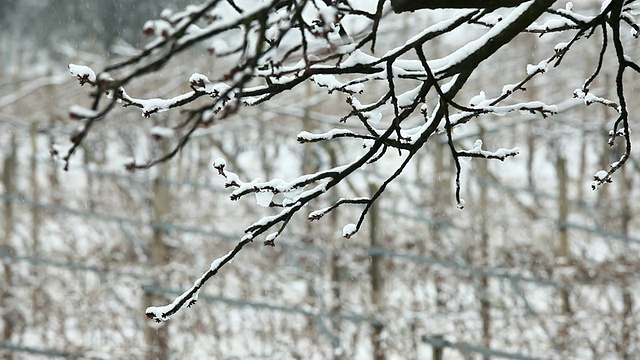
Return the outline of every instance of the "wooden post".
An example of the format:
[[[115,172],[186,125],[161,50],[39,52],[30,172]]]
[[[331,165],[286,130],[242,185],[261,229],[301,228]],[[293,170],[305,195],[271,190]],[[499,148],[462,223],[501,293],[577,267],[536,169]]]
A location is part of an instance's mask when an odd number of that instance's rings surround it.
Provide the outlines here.
[[[628,237],[629,231],[629,226],[633,217],[632,216],[632,210],[629,202],[629,198],[628,194],[630,194],[632,190],[631,181],[628,172],[629,167],[624,166],[619,169],[616,179],[620,184],[620,190],[618,191],[619,197],[617,202],[619,203],[621,208],[620,225],[620,233]],[[621,138],[617,143],[619,150],[616,154],[623,154],[625,145]]]
[[[555,255],[556,259],[554,272],[558,274],[557,278],[559,279],[561,284],[567,284],[570,280],[568,279],[570,262],[568,230],[566,225],[568,218],[569,209],[568,196],[568,178],[566,168],[566,160],[559,152],[556,156],[556,170],[558,186],[558,202],[557,206],[558,212],[557,216],[558,226],[558,242],[555,249],[556,253]],[[569,344],[571,325],[571,317],[572,310],[570,300],[570,292],[565,288],[561,288],[559,291],[561,306],[561,313],[564,317],[564,321],[560,324],[557,337],[560,354],[568,350]]]
[[[168,212],[170,204],[170,198],[169,187],[164,181],[167,177],[169,163],[159,165],[159,172],[153,182],[153,216],[151,245],[151,258],[154,268],[159,269],[166,264],[168,257],[168,250],[164,240],[164,236],[165,230],[159,226]],[[155,328],[148,324],[145,327],[145,339],[147,346],[147,354],[146,358],[149,360],[165,360],[169,358],[168,351],[169,346],[168,341],[168,323],[164,322],[161,327]],[[144,308],[154,305],[154,301],[165,301],[156,298],[146,291],[143,300]],[[168,149],[166,142],[163,142],[162,152],[165,153]]]
[[[10,152],[4,157],[3,164],[2,180],[4,187],[6,196],[13,196],[15,192],[14,189],[14,184],[16,169],[17,159],[16,143],[15,136],[12,135]],[[3,206],[4,210],[3,215],[4,228],[3,235],[0,239],[0,251],[7,252],[11,251],[10,240],[14,229],[13,218],[13,206],[10,198],[5,198]],[[7,304],[13,295],[11,291],[12,283],[12,267],[10,261],[3,261],[4,285],[0,291],[1,302]],[[13,335],[15,323],[15,313],[6,308],[2,316],[2,320],[4,324],[1,338],[3,343],[11,343],[11,339]],[[1,359],[6,360],[14,360],[12,352],[6,352]]]
[[[341,269],[339,264],[340,256],[339,248],[342,241],[331,241],[331,249],[329,257],[329,266],[331,290],[331,304],[330,313],[335,314],[339,313],[341,309],[341,291],[340,287],[341,277]],[[336,167],[338,163],[335,150],[330,143],[326,142],[324,147],[329,155],[331,168]],[[329,213],[329,229],[337,229],[339,222],[339,208],[338,208]],[[341,328],[341,323],[339,318],[335,317],[332,321],[332,330],[338,339],[340,338]],[[330,190],[330,198],[333,202],[338,199],[337,189],[335,187]],[[332,357],[336,360],[344,358],[344,354],[334,353]]]
[[[449,190],[450,186],[449,181],[450,177],[445,168],[448,156],[445,150],[447,144],[443,142],[434,142],[434,177],[433,181],[437,190],[433,192],[433,215],[434,221],[429,225],[431,238],[430,241],[436,246],[442,246],[441,226],[439,221],[444,220],[447,201],[450,201],[452,194]],[[441,310],[445,310],[446,306],[446,296],[443,291],[444,278],[440,276],[438,271],[433,271],[433,281],[436,293],[436,306]]]
[[[381,255],[375,253],[371,258],[370,276],[371,280],[371,302],[376,313],[380,312],[382,299],[383,281],[381,265]],[[370,222],[370,245],[372,249],[380,248],[382,241],[382,225],[380,222],[380,216],[378,202],[374,202],[369,211],[368,218]],[[373,331],[372,341],[373,349],[373,360],[381,360],[385,359],[381,337],[383,328],[381,324],[373,324]],[[369,186],[370,193],[374,194],[377,188],[372,182]]]
[[[446,199],[451,197],[449,192],[445,189],[449,189],[448,178],[445,168],[445,157],[447,156],[445,152],[445,143],[436,142],[434,145],[434,178],[435,188],[439,191],[434,191],[433,198],[433,213],[436,220],[443,218]],[[441,241],[440,230],[440,224],[436,222],[431,224],[431,241],[439,245]]]
[[[443,360],[444,358],[444,346],[441,345],[443,344],[434,344],[432,347],[432,360]],[[443,335],[435,335],[432,337],[436,340],[440,340],[444,343],[444,339]]]
[[[534,167],[535,153],[536,142],[537,138],[535,128],[538,124],[538,122],[529,121],[526,125],[527,131],[527,143],[528,151],[526,155],[527,167],[527,178],[529,189],[535,189]],[[527,47],[526,52],[529,54],[527,59],[528,63],[537,63],[538,59],[537,52],[537,38],[532,35],[527,37],[527,41],[523,42],[522,44]],[[539,93],[537,86],[528,86],[525,94],[529,100],[533,101],[538,99]],[[517,131],[516,126],[513,131]]]
[[[625,274],[624,273],[623,279],[620,285],[622,290],[622,298],[623,310],[621,316],[621,336],[619,354],[620,352],[620,358],[626,360],[634,358],[632,350],[632,335],[634,332],[634,321],[633,317],[634,301],[634,295]]]
[[[17,157],[15,134],[11,139],[10,153],[6,155],[3,161],[3,167],[2,180],[4,187],[6,196],[13,196],[15,192],[14,186],[14,178],[16,173]],[[3,202],[4,213],[3,211],[4,231],[4,240],[7,242],[13,231],[13,207],[11,199],[7,198]]]
[[[479,186],[479,205],[480,209],[479,214],[479,226],[481,233],[480,245],[481,259],[481,266],[489,266],[489,244],[488,221],[488,215],[490,211],[490,207],[488,199],[488,186]],[[482,331],[483,345],[490,348],[491,340],[491,330],[490,303],[488,298],[489,280],[486,275],[480,275],[480,313],[482,324]],[[488,180],[488,160],[483,159],[479,161],[479,171],[478,178],[482,181]],[[485,135],[484,128],[480,125],[479,132],[480,138],[484,139]],[[485,355],[483,357],[484,360],[489,360],[489,356]]]
[[[633,358],[632,345],[632,337],[634,333],[634,324],[633,315],[635,302],[633,288],[631,284],[632,279],[628,279],[631,274],[627,271],[623,271],[620,275],[620,286],[622,294],[622,301],[623,307],[621,317],[621,336],[619,354],[621,359],[627,360]],[[631,182],[628,176],[628,167],[624,166],[619,170],[618,177],[620,184],[619,197],[618,202],[622,208],[621,212],[620,233],[625,236],[629,236],[629,226],[632,219],[632,212],[628,195],[631,191]],[[623,266],[628,266],[635,261],[631,259],[627,259],[627,255],[623,253],[620,263]],[[621,141],[617,141],[620,148],[619,153],[623,153],[625,144]]]
[[[559,235],[559,241],[557,246],[556,255],[557,262],[560,267],[565,267],[569,265],[569,247],[568,230],[566,226],[568,219],[569,210],[568,189],[568,178],[566,168],[566,160],[562,155],[558,154],[556,158],[556,165],[558,185],[558,207]],[[571,313],[571,308],[568,290],[561,290],[562,311],[565,315]]]
[[[59,205],[60,199],[58,188],[59,186],[59,179],[58,175],[59,167],[52,157],[50,160],[49,174],[48,178],[49,178],[48,184],[50,197],[54,204]],[[48,122],[48,126],[51,130],[55,128],[56,114],[56,103],[55,99],[56,91],[56,85],[51,84],[46,87],[46,98]],[[50,131],[48,135],[48,144],[50,149],[52,148],[55,142],[52,132]],[[48,75],[49,77],[53,77],[53,72],[49,68]]]
[[[301,170],[303,174],[310,174],[317,171],[317,165],[314,161],[313,148],[311,144],[307,143],[302,145],[303,147]],[[301,119],[302,121],[302,127],[304,131],[313,131],[313,123],[309,113],[311,110],[311,105],[309,104],[304,107],[304,113]],[[311,229],[311,222],[306,222],[306,235],[302,235],[301,240],[307,243],[313,243],[313,237],[309,234],[312,234]],[[306,82],[306,95],[309,100],[313,94],[312,82]],[[311,210],[307,209],[304,217],[308,216]]]
[[[31,152],[32,156],[30,162],[30,185],[32,192],[32,199],[36,201],[40,200],[40,188],[38,180],[38,165],[36,159],[36,155],[38,154],[37,139],[38,136],[37,131],[37,122],[31,121],[29,128],[29,132]],[[39,243],[39,234],[41,219],[41,209],[34,204],[31,209],[32,220],[31,229],[31,238],[32,256],[38,256],[40,244]]]
[[[84,164],[85,174],[87,181],[87,189],[85,194],[86,198],[86,203],[90,211],[95,211],[95,202],[96,194],[94,190],[94,176],[91,170],[91,165],[93,161],[92,156],[90,149],[86,146],[81,145],[83,150],[82,155]]]

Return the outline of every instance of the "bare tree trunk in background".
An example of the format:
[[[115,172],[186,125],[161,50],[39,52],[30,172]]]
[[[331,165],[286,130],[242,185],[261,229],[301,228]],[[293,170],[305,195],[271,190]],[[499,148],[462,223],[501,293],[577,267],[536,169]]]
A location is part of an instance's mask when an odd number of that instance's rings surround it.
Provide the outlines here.
[[[17,158],[16,143],[15,136],[11,136],[11,149],[9,153],[5,155],[3,162],[2,180],[6,197],[3,206],[3,230],[3,235],[0,239],[0,251],[8,253],[11,251],[10,241],[14,228],[14,223],[12,200],[7,197],[15,196],[14,174],[16,170]],[[11,310],[11,301],[13,297],[11,290],[13,281],[12,278],[12,269],[9,261],[3,261],[4,285],[0,291],[0,307],[3,309],[2,314],[3,327],[2,338],[2,342],[6,343],[10,343],[14,331],[15,323],[14,314]],[[5,352],[2,358],[4,360],[14,360],[13,352]]]
[[[168,251],[164,239],[165,229],[159,226],[168,212],[170,204],[170,200],[169,185],[163,182],[167,177],[169,164],[165,163],[160,166],[159,172],[153,183],[153,205],[154,213],[152,226],[153,230],[151,242],[151,253],[152,265],[159,268],[166,264],[168,256]],[[145,327],[145,337],[147,348],[147,360],[165,360],[169,359],[168,348],[168,322],[164,322],[161,327],[154,328],[147,323]],[[144,307],[152,306],[156,301],[166,301],[163,299],[158,299],[149,293],[145,293],[144,300]],[[167,143],[163,142],[163,151],[166,151]]]
[[[103,0],[99,2],[99,12],[102,16],[103,29],[101,35],[104,49],[109,55],[110,51],[110,48],[114,43],[118,35],[118,30],[120,27],[120,22],[118,21],[120,17],[118,13],[115,0]]]
[[[383,283],[381,263],[382,259],[380,254],[375,254],[371,256],[370,276],[371,280],[371,300],[374,311],[377,315],[381,308]],[[379,204],[376,200],[371,207],[369,212],[370,230],[370,244],[372,248],[380,248],[382,241],[382,229],[380,219]],[[385,359],[381,336],[383,329],[382,325],[374,323],[373,328],[372,340],[373,354],[372,358],[375,360],[381,360]],[[374,184],[370,184],[370,194],[374,194],[377,189]]]

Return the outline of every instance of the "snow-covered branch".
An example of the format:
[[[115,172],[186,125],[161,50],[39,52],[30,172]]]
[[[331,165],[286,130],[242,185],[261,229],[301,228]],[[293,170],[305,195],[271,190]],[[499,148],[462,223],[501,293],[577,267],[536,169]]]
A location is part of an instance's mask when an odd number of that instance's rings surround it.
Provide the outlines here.
[[[456,155],[463,157],[470,157],[490,159],[497,159],[503,161],[508,157],[512,157],[517,155],[521,152],[519,148],[515,148],[509,149],[501,148],[493,152],[481,149],[483,144],[482,140],[478,139],[474,144],[473,148],[468,150],[458,150]]]
[[[393,46],[382,55],[367,50],[367,44],[374,48],[377,32],[393,15],[383,18],[384,0],[376,6],[364,2],[307,0],[250,2],[239,3],[211,0],[178,12],[163,11],[161,18],[144,23],[143,32],[151,37],[150,43],[136,56],[108,67],[98,74],[87,66],[70,64],[69,71],[81,84],[91,85],[93,101],[90,107],[72,106],[68,114],[81,124],[64,159],[67,163],[97,120],[103,119],[117,105],[140,108],[144,118],[177,109],[183,109],[183,121],[177,126],[165,126],[153,133],[167,141],[178,139],[170,150],[145,163],[128,162],[127,168],[131,170],[151,167],[171,159],[185,147],[198,129],[211,126],[248,106],[258,107],[266,102],[286,98],[286,94],[307,84],[334,96],[342,96],[349,109],[342,113],[331,112],[337,125],[356,119],[355,129],[309,130],[298,132],[297,141],[306,144],[322,141],[364,142],[364,149],[351,161],[289,180],[275,179],[245,181],[227,169],[224,160],[216,160],[214,167],[225,180],[225,186],[231,189],[230,199],[234,201],[253,193],[258,205],[279,208],[279,213],[259,219],[245,229],[245,235],[231,252],[216,260],[189,290],[165,307],[147,309],[147,316],[163,321],[185,306],[193,304],[201,287],[245,246],[263,234],[265,245],[273,245],[291,219],[305,206],[317,206],[327,191],[349,178],[360,169],[385,157],[402,156],[402,161],[385,175],[384,180],[371,197],[343,198],[310,213],[308,220],[316,220],[342,205],[351,204],[364,206],[358,220],[343,227],[343,235],[348,238],[357,233],[372,205],[404,171],[413,158],[436,133],[445,132],[455,167],[455,199],[462,209],[459,157],[505,160],[520,153],[518,148],[486,151],[479,140],[469,150],[458,150],[452,134],[454,127],[474,120],[520,112],[538,114],[545,118],[558,112],[557,108],[539,99],[522,101],[517,98],[536,78],[545,76],[561,64],[578,41],[594,40],[599,29],[602,37],[596,68],[574,95],[588,104],[597,103],[615,108],[619,116],[612,129],[611,144],[618,136],[625,139],[625,153],[607,171],[599,171],[594,178],[594,188],[611,181],[613,173],[629,158],[631,149],[629,116],[623,78],[625,69],[640,71],[640,67],[625,55],[621,26],[627,26],[637,34],[638,28],[628,5],[618,0],[610,1],[596,14],[581,15],[570,5],[553,10],[554,0],[513,1],[492,1],[480,6],[471,2],[447,2],[460,10]],[[544,50],[546,55],[532,64],[522,64],[520,81],[510,84],[496,82],[466,102],[460,95],[480,65],[521,34],[529,32],[542,36],[553,33],[555,45]],[[217,69],[195,69],[183,79],[190,89],[164,98],[140,95],[133,96],[124,90],[144,76],[171,65],[178,53],[200,49],[216,60],[229,59],[230,66]],[[615,81],[617,101],[595,96],[588,89],[606,65],[606,52],[608,41],[613,41],[617,70]],[[428,50],[430,45],[446,35],[480,27],[485,32],[438,59]],[[391,1],[397,12],[404,8],[409,2]],[[287,106],[296,107],[295,101],[287,101]],[[511,7],[507,10],[497,11],[503,5]]]

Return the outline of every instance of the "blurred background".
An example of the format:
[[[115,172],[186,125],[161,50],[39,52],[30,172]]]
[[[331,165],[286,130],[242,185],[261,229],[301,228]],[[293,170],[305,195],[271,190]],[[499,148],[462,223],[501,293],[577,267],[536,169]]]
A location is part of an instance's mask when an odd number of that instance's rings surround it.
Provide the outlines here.
[[[145,161],[171,149],[176,139],[153,136],[149,128],[180,123],[180,111],[163,112],[145,120],[136,109],[116,109],[86,138],[67,172],[51,156],[52,149],[63,152],[70,146],[68,139],[78,125],[67,117],[72,104],[90,105],[89,94],[66,69],[70,62],[98,69],[132,54],[146,41],[140,29],[146,20],[157,18],[164,7],[180,10],[191,1],[91,0],[0,0],[0,327],[1,359],[385,359],[575,359],[632,358],[639,353],[640,251],[638,188],[639,165],[637,154],[614,177],[614,182],[594,192],[589,187],[593,174],[618,159],[622,148],[607,146],[607,134],[616,116],[610,109],[572,99],[572,94],[594,70],[601,41],[598,34],[576,46],[560,68],[538,77],[516,100],[540,99],[559,106],[560,114],[549,118],[529,114],[483,117],[455,130],[456,146],[469,149],[477,138],[489,149],[520,147],[521,154],[504,162],[473,160],[463,162],[463,196],[467,208],[457,210],[452,186],[455,170],[444,134],[433,139],[379,200],[367,219],[367,227],[349,240],[342,237],[342,226],[357,221],[361,208],[340,208],[318,222],[307,222],[304,213],[295,218],[273,248],[252,244],[205,286],[196,305],[159,325],[144,317],[146,306],[167,304],[240,239],[246,226],[276,210],[259,207],[253,198],[232,202],[211,164],[219,156],[244,180],[293,177],[351,161],[362,144],[347,140],[300,145],[295,136],[302,130],[323,132],[335,127],[359,129],[359,124],[337,122],[349,110],[344,97],[309,84],[256,108],[247,108],[210,128],[198,130],[189,145],[172,161],[146,171],[126,172],[123,165],[129,157]],[[483,90],[494,96],[506,85],[526,77],[525,67],[553,55],[554,44],[568,40],[568,35],[522,35],[479,69],[458,99],[463,104]],[[169,97],[188,91],[188,76],[197,72],[216,78],[228,64],[197,48],[169,64],[164,70],[126,88],[136,97]],[[306,212],[328,206],[333,198],[370,195],[372,185],[380,185],[397,161],[392,156],[359,172]],[[442,13],[415,12],[381,24],[378,53],[382,53],[435,22]],[[430,58],[449,53],[466,38],[446,36],[427,51]],[[614,68],[607,68],[592,90],[602,96],[613,96]],[[626,77],[631,113],[637,115],[638,77]],[[599,10],[600,1],[581,1],[573,11]]]

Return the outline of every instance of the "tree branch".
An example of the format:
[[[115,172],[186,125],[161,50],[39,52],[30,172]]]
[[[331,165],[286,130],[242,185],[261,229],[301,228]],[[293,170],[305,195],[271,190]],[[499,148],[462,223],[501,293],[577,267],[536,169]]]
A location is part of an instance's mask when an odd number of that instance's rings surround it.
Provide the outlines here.
[[[502,7],[515,7],[527,1],[528,0],[391,0],[391,4],[393,9],[396,13],[426,9],[464,8],[469,9],[490,9],[490,10]]]

